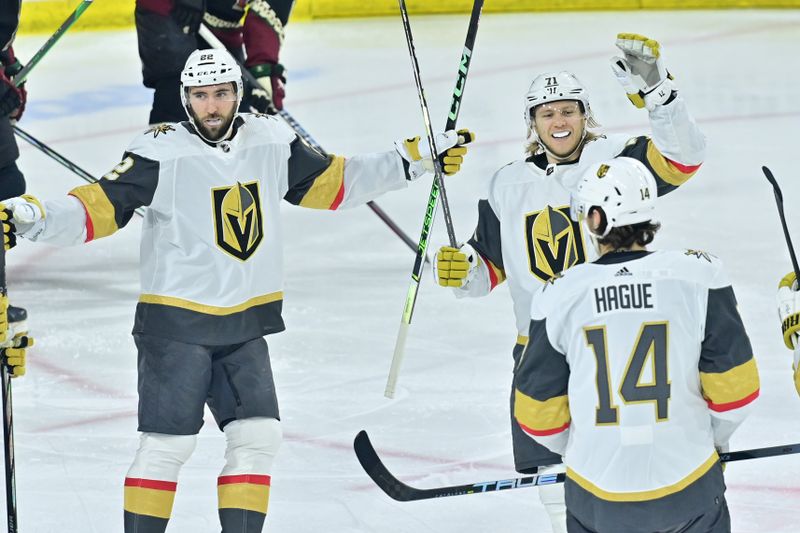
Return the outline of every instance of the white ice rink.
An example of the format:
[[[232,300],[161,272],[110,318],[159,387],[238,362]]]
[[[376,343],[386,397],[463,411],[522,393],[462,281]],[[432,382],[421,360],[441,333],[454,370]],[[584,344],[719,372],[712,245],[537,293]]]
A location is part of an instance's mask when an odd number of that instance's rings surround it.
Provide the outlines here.
[[[423,487],[513,477],[507,404],[515,333],[509,295],[504,286],[485,299],[460,301],[425,277],[411,330],[397,399],[386,400],[383,392],[413,261],[412,253],[365,207],[338,214],[285,206],[285,333],[268,337],[286,437],[274,469],[267,532],[304,533],[548,532],[550,527],[534,488],[403,504],[387,498],[362,471],[351,449],[354,435],[365,428],[388,465],[402,480]],[[686,186],[663,200],[658,248],[701,248],[719,255],[727,265],[757,356],[763,388],[755,411],[732,440],[734,450],[800,441],[800,400],[792,387],[789,351],[783,347],[774,302],[777,281],[791,269],[771,190],[759,167],[769,165],[783,186],[790,229],[800,245],[800,186],[796,164],[800,115],[800,10],[718,11],[483,15],[459,123],[477,131],[477,140],[461,173],[447,182],[456,233],[465,240],[475,226],[477,202],[494,170],[523,154],[522,98],[532,78],[545,70],[571,69],[590,87],[595,114],[608,131],[646,132],[647,114],[631,106],[608,68],[617,31],[639,32],[660,39],[667,66],[710,142],[706,164]],[[136,354],[130,333],[138,289],[138,217],[118,234],[82,247],[61,249],[24,242],[8,255],[8,284],[13,303],[27,308],[37,344],[30,352],[28,376],[14,382],[19,522],[24,533],[109,533],[122,531],[122,482],[136,448]],[[421,133],[423,127],[400,17],[289,24],[283,59],[289,70],[287,108],[327,151],[344,155],[389,149],[395,139]],[[113,167],[132,137],[146,126],[150,95],[142,86],[134,31],[111,33],[69,33],[30,75],[28,111],[19,125],[98,177]],[[727,466],[728,497],[736,533],[797,533],[800,522],[800,455],[735,463]],[[411,17],[422,75],[435,127],[443,127],[469,16]],[[209,417],[194,455],[181,473],[170,533],[218,532],[215,483],[223,461],[223,438]],[[20,140],[29,193],[53,199],[84,182]],[[414,239],[418,238],[430,184],[429,178],[377,201]],[[17,55],[28,59],[47,36],[17,38]],[[433,244],[446,243],[445,229],[438,216]]]

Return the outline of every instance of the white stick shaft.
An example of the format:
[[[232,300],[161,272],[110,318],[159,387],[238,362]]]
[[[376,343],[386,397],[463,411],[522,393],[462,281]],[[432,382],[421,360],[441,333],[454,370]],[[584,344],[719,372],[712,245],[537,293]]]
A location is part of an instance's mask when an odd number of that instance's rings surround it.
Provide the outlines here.
[[[392,399],[395,395],[396,386],[400,369],[404,355],[406,342],[410,325],[405,320],[401,320],[390,370],[384,394],[386,398]]]

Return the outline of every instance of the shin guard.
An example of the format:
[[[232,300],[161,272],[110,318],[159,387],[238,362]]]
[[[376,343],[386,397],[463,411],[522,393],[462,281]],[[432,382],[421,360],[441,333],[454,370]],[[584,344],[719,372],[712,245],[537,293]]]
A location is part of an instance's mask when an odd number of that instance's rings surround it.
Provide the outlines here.
[[[267,512],[270,488],[272,463],[282,440],[282,433],[278,420],[269,418],[251,418],[231,422],[225,426],[224,431],[227,439],[226,464],[218,479],[219,515],[223,533],[261,533]]]
[[[124,532],[129,533],[163,533],[166,529],[171,513],[177,486],[177,480],[180,469],[193,452],[196,442],[196,435],[180,436],[151,433],[142,433],[138,451],[125,479],[124,510]]]

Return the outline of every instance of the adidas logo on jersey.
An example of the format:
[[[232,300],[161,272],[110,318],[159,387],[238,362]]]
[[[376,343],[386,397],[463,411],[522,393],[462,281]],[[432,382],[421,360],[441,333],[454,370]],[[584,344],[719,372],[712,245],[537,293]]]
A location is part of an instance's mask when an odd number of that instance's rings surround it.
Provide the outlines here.
[[[626,268],[628,267],[623,267],[623,268],[616,272],[615,277],[622,276],[630,276],[634,275]]]

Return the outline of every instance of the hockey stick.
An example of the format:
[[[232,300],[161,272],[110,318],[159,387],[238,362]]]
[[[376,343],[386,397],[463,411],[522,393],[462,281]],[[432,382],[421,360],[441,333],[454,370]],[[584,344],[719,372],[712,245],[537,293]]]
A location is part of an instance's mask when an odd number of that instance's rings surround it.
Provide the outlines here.
[[[761,169],[772,186],[778,210],[779,215],[788,249],[795,274],[797,280],[800,280],[800,270],[788,229],[783,206],[783,198],[781,190],[775,178],[770,169],[763,165]]]
[[[2,382],[1,390],[2,396],[5,476],[6,505],[8,533],[17,533],[18,529],[17,518],[14,441],[13,428],[13,414],[11,376],[5,357],[5,351],[3,348],[0,364],[0,378]],[[3,297],[7,295],[5,268],[5,247],[0,245],[0,293]]]
[[[95,183],[100,181],[82,168],[34,137],[15,125],[13,127],[15,134],[23,139],[68,169],[88,183]],[[141,207],[134,211],[140,216],[144,216],[144,211]]]
[[[552,484],[564,482],[566,478],[566,473],[545,474],[460,485],[447,486],[425,489],[415,488],[400,481],[389,471],[378,456],[366,432],[362,430],[355,436],[354,447],[359,462],[369,476],[387,495],[396,500],[405,502],[443,497],[482,493]],[[720,454],[720,461],[725,463],[736,461],[800,453],[800,443],[786,445],[745,450]]]
[[[433,142],[429,116],[419,76],[419,71],[408,22],[408,16],[404,0],[399,0],[416,82],[428,134],[428,138],[437,172],[431,187],[414,265],[395,346],[390,370],[384,394],[388,398],[393,398],[405,350],[405,346],[424,267],[423,258],[427,257],[428,239],[436,211],[438,199],[441,194],[443,208],[449,239],[453,247],[457,246],[441,174],[441,169]],[[484,0],[474,1],[464,46],[459,64],[457,78],[444,131],[455,129],[471,60]]]
[[[33,56],[28,62],[14,77],[14,83],[18,86],[24,83],[31,69],[33,69],[65,33],[92,4],[93,0],[82,0],[81,2],[56,31]]]
[[[368,201],[367,205],[412,251],[416,251],[417,247],[415,242],[388,216],[388,214],[373,201]],[[300,124],[289,112],[284,109],[277,112],[281,117],[297,134],[301,138],[311,146],[322,154],[327,156],[327,153],[308,131],[303,128]],[[212,48],[219,49],[225,49],[225,45],[217,38],[205,24],[201,24],[198,33]],[[255,77],[243,64],[239,63],[244,79],[252,88],[261,86]],[[428,261],[427,256],[424,260]]]

